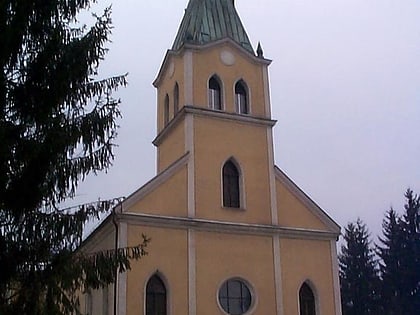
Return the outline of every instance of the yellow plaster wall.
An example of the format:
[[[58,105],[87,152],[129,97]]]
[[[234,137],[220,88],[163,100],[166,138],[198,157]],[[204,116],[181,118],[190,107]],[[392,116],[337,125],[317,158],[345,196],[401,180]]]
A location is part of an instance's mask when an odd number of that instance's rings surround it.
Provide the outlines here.
[[[174,100],[174,89],[176,81],[179,87],[179,110],[183,107],[185,103],[184,99],[184,62],[182,56],[174,55],[170,55],[166,62],[166,68],[163,70],[167,70],[162,73],[162,79],[157,89],[157,100],[158,104],[157,109],[157,118],[158,134],[164,127],[164,100],[167,93],[169,97],[169,121],[175,116],[174,107],[173,108]],[[173,73],[170,71],[173,67]]]
[[[129,209],[130,212],[134,212],[172,216],[187,216],[187,170],[185,165],[176,173],[171,177],[145,196]]]
[[[251,115],[255,116],[266,117],[268,116],[265,110],[265,99],[263,81],[263,65],[255,63],[251,58],[239,52],[237,48],[232,45],[226,43],[207,49],[194,51],[193,58],[194,67],[193,68],[193,102],[195,106],[204,107],[208,107],[208,96],[207,94],[208,80],[216,73],[222,82],[224,104],[226,112],[236,112],[234,97],[234,85],[238,80],[243,79],[247,84],[249,91],[250,107]],[[230,66],[223,64],[220,58],[220,52],[223,50],[229,50],[235,57],[236,61],[234,65]]]
[[[159,273],[167,288],[168,298],[168,303],[170,306],[170,310],[169,314],[188,314],[188,259],[187,234],[186,230],[167,229],[134,225],[129,225],[128,230],[128,242],[133,245],[138,243],[141,239],[141,233],[146,234],[151,240],[148,246],[148,255],[144,257],[139,261],[132,263],[132,270],[127,273],[127,315],[143,315],[144,305],[145,288],[148,280],[155,272]]]
[[[280,180],[276,179],[277,202],[279,223],[281,226],[290,227],[313,229],[320,230],[328,230],[324,223],[317,217],[297,198],[293,195],[290,191]]]
[[[269,194],[269,178],[267,144],[266,127],[255,126],[242,124],[237,122],[203,117],[194,117],[195,158],[195,184],[196,216],[202,218],[224,220],[236,222],[259,223],[271,223],[270,201]],[[222,209],[222,201],[221,174],[223,163],[233,156],[240,166],[243,179],[243,189],[245,204],[245,209]]]
[[[299,289],[304,281],[309,280],[315,290],[314,294],[317,296],[320,303],[318,303],[319,310],[316,314],[329,315],[335,315],[334,310],[334,305],[333,282],[330,243],[329,241],[301,240],[292,239],[280,239],[281,264],[284,308],[284,314],[295,315],[299,315],[298,304],[298,297]]]
[[[159,173],[165,169],[178,159],[185,154],[185,120],[177,121],[177,124],[173,126],[169,133],[165,137],[165,138],[160,144],[157,149],[158,151],[158,155],[157,172]]]
[[[217,300],[218,290],[224,281],[233,277],[239,277],[249,282],[254,295],[254,302],[256,299],[255,310],[252,314],[275,314],[275,286],[273,274],[273,268],[272,241],[271,237],[251,236],[217,233],[195,232],[196,257],[197,265],[196,269],[197,299],[197,314],[204,315],[224,314],[218,304]]]

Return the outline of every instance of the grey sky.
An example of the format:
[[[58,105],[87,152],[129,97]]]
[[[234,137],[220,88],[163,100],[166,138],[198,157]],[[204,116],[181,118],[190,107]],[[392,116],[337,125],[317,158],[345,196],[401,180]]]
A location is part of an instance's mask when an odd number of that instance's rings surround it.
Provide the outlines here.
[[[420,0],[235,0],[237,9],[254,47],[261,41],[265,57],[273,60],[270,70],[272,116],[279,121],[274,129],[275,161],[295,182],[341,225],[360,217],[367,223],[374,235],[379,232],[384,213],[391,205],[400,210],[403,203],[403,194],[408,186],[420,194]],[[123,118],[120,123],[114,167],[105,175],[89,178],[80,188],[75,203],[92,200],[128,195],[155,176],[155,149],[151,142],[156,134],[156,93],[151,83],[156,76],[166,51],[172,44],[188,0],[122,0],[113,2],[113,15],[114,29],[109,53],[102,67],[102,76],[129,72],[129,86],[118,94],[123,100]]]

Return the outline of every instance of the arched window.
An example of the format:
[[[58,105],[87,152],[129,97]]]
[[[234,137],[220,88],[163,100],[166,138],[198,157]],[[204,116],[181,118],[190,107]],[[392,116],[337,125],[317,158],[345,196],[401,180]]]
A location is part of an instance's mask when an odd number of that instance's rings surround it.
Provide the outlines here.
[[[242,79],[235,84],[235,100],[237,112],[241,114],[248,114],[249,112],[249,106],[247,88],[245,83]]]
[[[240,184],[239,180],[240,178],[240,174],[237,168],[233,162],[230,160],[224,164],[222,171],[223,183],[223,207],[240,208]]]
[[[300,315],[316,315],[316,311],[315,298],[312,290],[307,283],[303,283],[299,291],[299,299],[300,311]]]
[[[169,98],[168,94],[166,94],[164,102],[164,126],[166,126],[168,124],[169,120]]]
[[[153,275],[149,280],[146,287],[146,315],[167,315],[167,297],[165,285],[158,275]]]
[[[222,108],[222,99],[221,86],[216,76],[214,76],[210,78],[208,85],[208,91],[209,107],[212,109],[221,110]]]
[[[174,115],[178,112],[179,108],[179,88],[178,83],[175,83],[174,92],[173,90],[174,101],[174,105],[173,103],[174,109]]]

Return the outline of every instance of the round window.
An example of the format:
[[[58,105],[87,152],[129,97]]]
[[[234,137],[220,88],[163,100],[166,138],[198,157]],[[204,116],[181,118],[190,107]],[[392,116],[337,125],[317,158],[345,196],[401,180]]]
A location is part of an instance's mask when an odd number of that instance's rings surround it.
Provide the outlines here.
[[[223,283],[219,291],[218,296],[219,302],[224,311],[228,314],[235,315],[240,315],[246,313],[250,308],[252,299],[250,290],[246,283],[238,279],[229,279]]]

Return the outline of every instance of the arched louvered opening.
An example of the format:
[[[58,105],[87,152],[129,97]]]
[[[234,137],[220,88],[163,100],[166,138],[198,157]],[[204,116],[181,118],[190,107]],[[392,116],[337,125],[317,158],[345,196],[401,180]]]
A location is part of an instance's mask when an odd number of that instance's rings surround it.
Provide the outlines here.
[[[211,109],[222,110],[222,91],[220,81],[217,76],[213,75],[210,79],[208,85],[208,94],[209,106]]]
[[[166,126],[169,122],[169,97],[167,93],[164,100],[164,126]]]
[[[223,184],[223,206],[226,207],[236,208],[240,208],[240,174],[239,170],[233,161],[229,159],[224,165],[222,170]]]
[[[235,101],[237,112],[241,114],[248,114],[249,112],[249,108],[248,91],[247,87],[244,81],[240,79],[235,85]]]
[[[315,297],[313,292],[309,285],[307,283],[303,283],[299,291],[299,297],[300,315],[316,315],[316,306]]]
[[[173,102],[174,110],[174,115],[178,112],[179,108],[179,88],[178,83],[175,83],[174,92],[173,90],[174,104]]]
[[[149,280],[146,287],[146,315],[167,315],[167,295],[166,288],[162,280],[159,276],[155,274]]]

